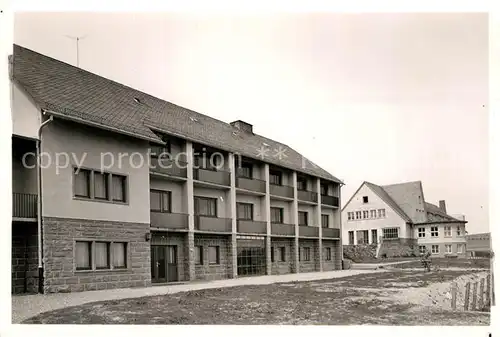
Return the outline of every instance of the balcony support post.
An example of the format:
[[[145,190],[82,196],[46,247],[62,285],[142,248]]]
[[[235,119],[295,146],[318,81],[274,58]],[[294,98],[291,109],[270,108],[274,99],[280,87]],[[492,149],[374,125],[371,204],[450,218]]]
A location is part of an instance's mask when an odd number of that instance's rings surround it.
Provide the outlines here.
[[[319,178],[316,179],[315,187],[314,185],[317,195],[317,204],[315,208],[316,208],[316,216],[318,220],[318,226],[319,224],[318,233],[319,238],[318,247],[318,251],[319,251],[317,255],[319,260],[318,263],[319,271],[322,272],[323,270],[323,256],[322,227],[322,219],[321,214],[322,216],[321,197],[321,182]]]
[[[188,218],[187,248],[187,269],[186,276],[188,280],[195,280],[195,268],[194,235],[194,197],[193,174],[193,149],[192,142],[186,141],[185,147],[186,146],[185,150],[187,162],[187,180],[185,184],[185,190],[186,202]]]
[[[230,252],[231,262],[231,271],[230,278],[237,278],[237,218],[236,195],[236,170],[234,154],[229,152],[228,156],[228,160],[230,175],[230,183],[229,200],[230,204],[231,232]]]
[[[298,209],[298,202],[297,179],[297,174],[295,170],[292,174],[293,190],[292,215],[293,213],[292,222],[295,227],[294,248],[293,257],[292,255],[293,261],[293,273],[300,273],[299,250],[299,232]]]
[[[270,195],[269,172],[269,164],[266,163],[264,166],[265,184],[265,195],[264,200],[265,205],[264,210],[265,208],[266,233],[266,275],[271,275],[272,273],[271,248],[272,249],[271,231],[270,202]]]

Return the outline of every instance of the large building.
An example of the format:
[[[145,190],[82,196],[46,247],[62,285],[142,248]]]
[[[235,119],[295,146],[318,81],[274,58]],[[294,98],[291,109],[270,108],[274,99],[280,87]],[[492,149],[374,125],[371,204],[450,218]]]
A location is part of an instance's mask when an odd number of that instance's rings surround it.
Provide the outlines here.
[[[412,182],[381,186],[364,181],[342,209],[342,231],[343,243],[348,252],[354,254],[360,250],[373,257],[409,256],[413,255],[417,256],[427,250],[431,252],[433,256],[456,256],[465,257],[466,253],[465,226],[465,218],[457,219],[447,214],[445,200],[440,200],[439,206],[426,202],[421,181]]]
[[[11,61],[13,132],[12,142],[13,180],[12,258],[12,292],[67,292],[151,285],[155,283],[232,278],[242,276],[335,270],[341,268],[342,250],[340,231],[341,225],[339,205],[341,181],[286,145],[254,133],[251,125],[242,121],[226,123],[195,112],[19,46],[15,45]]]
[[[467,254],[471,257],[491,257],[493,253],[491,241],[491,233],[484,233],[470,234],[466,235],[467,247]]]

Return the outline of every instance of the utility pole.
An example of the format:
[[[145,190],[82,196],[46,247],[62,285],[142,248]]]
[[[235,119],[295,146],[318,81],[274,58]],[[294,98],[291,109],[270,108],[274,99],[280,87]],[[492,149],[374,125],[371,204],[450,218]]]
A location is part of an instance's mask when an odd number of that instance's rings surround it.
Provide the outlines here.
[[[76,66],[79,67],[79,44],[80,40],[81,40],[87,37],[87,35],[79,36],[75,36],[65,35],[66,37],[71,39],[76,40],[76,57],[77,63],[76,61]]]

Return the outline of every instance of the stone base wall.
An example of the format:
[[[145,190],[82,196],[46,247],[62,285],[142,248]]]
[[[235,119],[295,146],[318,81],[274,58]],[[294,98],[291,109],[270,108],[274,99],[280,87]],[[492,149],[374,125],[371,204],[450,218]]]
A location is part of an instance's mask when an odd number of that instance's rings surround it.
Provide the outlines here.
[[[356,245],[343,245],[343,251],[344,257],[354,262],[361,262],[367,259],[372,259],[376,258],[376,254],[377,246],[376,244],[372,245],[368,244],[360,244]]]
[[[293,261],[294,257],[293,253],[294,239],[278,238],[271,238],[271,248],[274,252],[274,262],[271,262],[271,275],[277,275],[288,274],[292,273],[293,267]],[[280,261],[280,250],[281,246],[285,248],[285,261]]]
[[[200,280],[209,280],[226,279],[232,277],[232,262],[231,257],[232,255],[230,242],[231,236],[194,234],[194,246],[203,246],[203,265],[195,265],[195,279]],[[219,264],[209,264],[209,246],[219,246],[220,262]]]
[[[146,233],[150,233],[150,227],[148,223],[133,223],[60,218],[47,218],[43,218],[44,269],[44,293],[84,291],[131,287],[143,287],[151,285],[150,242],[146,241]],[[75,245],[78,240],[82,241],[127,242],[127,265],[126,269],[76,271],[75,252]]]
[[[26,293],[38,293],[38,245],[37,224],[33,222],[34,223],[12,222],[12,250],[11,263],[12,267],[11,272],[11,291],[13,294]]]
[[[386,258],[395,257],[410,257],[419,256],[418,245],[416,239],[410,239],[401,238],[397,239],[382,239],[381,247],[380,248],[378,257],[381,258],[388,257]]]
[[[319,271],[319,241],[315,240],[299,239],[299,254],[300,259],[299,264],[299,272],[303,273],[306,272],[312,272]],[[303,249],[308,247],[310,250],[310,261],[305,261],[303,257]]]
[[[340,270],[342,269],[342,259],[341,252],[339,248],[341,243],[337,240],[322,240],[323,252],[323,271],[327,271]],[[331,260],[326,260],[326,248],[330,248],[331,252]]]

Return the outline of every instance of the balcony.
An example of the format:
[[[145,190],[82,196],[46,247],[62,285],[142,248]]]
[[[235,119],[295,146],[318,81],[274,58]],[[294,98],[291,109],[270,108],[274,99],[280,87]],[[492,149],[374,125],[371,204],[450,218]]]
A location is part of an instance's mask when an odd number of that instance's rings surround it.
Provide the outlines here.
[[[336,228],[322,228],[322,237],[327,238],[334,238],[339,239],[340,237],[340,230]]]
[[[224,171],[219,170],[219,171],[207,169],[199,168],[193,168],[193,179],[196,180],[216,184],[220,185],[229,186],[230,184],[230,172]]]
[[[187,163],[176,160],[166,159],[151,158],[150,172],[163,174],[171,176],[183,178],[187,178]]]
[[[232,232],[232,220],[229,218],[221,218],[196,215],[195,214],[194,221],[195,230],[203,231],[218,232]]]
[[[270,184],[270,194],[276,196],[287,198],[292,198],[294,197],[293,192],[293,187],[289,186],[282,185],[278,185]]]
[[[262,180],[256,179],[252,179],[245,177],[237,177],[236,182],[236,187],[239,188],[255,192],[261,193],[265,193],[266,191],[266,182]]]
[[[243,220],[237,220],[237,232],[240,233],[261,234],[266,234],[267,232],[267,224],[265,221]]]
[[[339,198],[334,196],[324,195],[322,195],[321,198],[321,204],[330,206],[339,207]]]
[[[37,194],[13,193],[12,207],[12,214],[13,218],[33,219],[37,218]]]
[[[188,214],[176,213],[157,212],[151,211],[150,216],[150,221],[151,227],[167,229],[188,230]]]
[[[317,203],[318,199],[318,194],[315,192],[304,190],[298,190],[298,200],[315,203]]]
[[[291,224],[277,223],[271,223],[271,234],[274,235],[285,235],[294,236],[295,234],[295,225]]]
[[[299,236],[308,237],[319,237],[319,229],[318,227],[306,226],[299,226]]]

